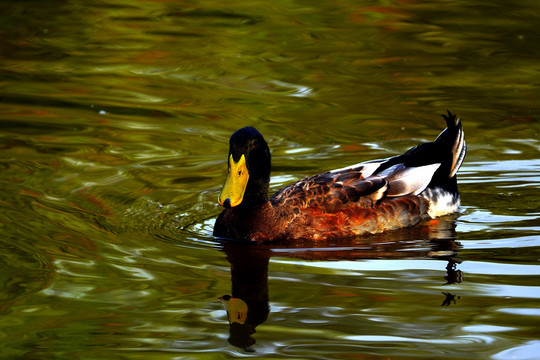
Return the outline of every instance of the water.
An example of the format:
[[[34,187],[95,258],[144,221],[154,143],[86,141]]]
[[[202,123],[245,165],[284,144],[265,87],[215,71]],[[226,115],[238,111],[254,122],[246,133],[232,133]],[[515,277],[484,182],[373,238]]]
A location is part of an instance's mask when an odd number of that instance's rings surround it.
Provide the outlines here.
[[[8,359],[222,359],[240,357],[323,359],[457,359],[535,359],[539,350],[540,210],[539,32],[540,10],[537,2],[498,5],[491,2],[337,1],[323,3],[239,1],[232,2],[82,1],[4,1],[0,6],[0,230],[0,357]],[[397,154],[422,141],[432,140],[445,124],[440,116],[447,108],[461,115],[470,151],[459,174],[462,212],[413,229],[345,242],[250,246],[217,242],[211,235],[214,218],[220,210],[216,202],[226,171],[227,140],[232,132],[245,125],[255,126],[266,136],[273,153],[272,191],[306,176],[363,161]],[[252,310],[244,326],[229,325],[223,305],[216,299],[226,293],[244,298]]]

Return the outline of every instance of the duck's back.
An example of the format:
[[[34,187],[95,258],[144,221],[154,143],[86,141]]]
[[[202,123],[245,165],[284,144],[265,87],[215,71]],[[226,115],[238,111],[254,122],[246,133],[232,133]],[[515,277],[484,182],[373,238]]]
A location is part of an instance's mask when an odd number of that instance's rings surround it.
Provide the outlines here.
[[[394,191],[403,189],[398,180],[377,175],[368,175],[375,163],[368,163],[350,169],[316,175],[300,181],[281,190],[270,199],[282,232],[281,237],[289,239],[310,239],[347,237],[369,233],[376,233],[411,226],[428,218],[429,201],[415,193],[423,189],[407,187],[407,192],[396,195]],[[423,167],[420,172],[430,171],[432,175],[436,167]],[[426,184],[416,183],[415,185],[425,188]]]
[[[280,229],[279,238],[295,239],[302,238],[314,239],[323,238],[337,238],[393,230],[414,225],[424,220],[457,211],[459,204],[459,195],[457,189],[456,174],[465,155],[466,147],[460,120],[450,113],[445,119],[448,126],[434,142],[421,144],[401,155],[387,159],[367,162],[313,176],[290,185],[282,189],[271,198],[270,202],[275,212],[276,227]]]

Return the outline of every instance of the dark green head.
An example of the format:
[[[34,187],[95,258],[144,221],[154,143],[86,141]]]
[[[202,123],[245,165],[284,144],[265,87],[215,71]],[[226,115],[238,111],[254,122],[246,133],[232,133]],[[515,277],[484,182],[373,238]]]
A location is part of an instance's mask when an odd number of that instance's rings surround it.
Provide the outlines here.
[[[243,205],[244,206],[259,204],[268,201],[268,190],[270,177],[271,161],[271,155],[267,144],[260,132],[252,127],[244,127],[233,134],[229,140],[228,173],[227,178],[223,189],[219,197],[219,204],[227,208]]]

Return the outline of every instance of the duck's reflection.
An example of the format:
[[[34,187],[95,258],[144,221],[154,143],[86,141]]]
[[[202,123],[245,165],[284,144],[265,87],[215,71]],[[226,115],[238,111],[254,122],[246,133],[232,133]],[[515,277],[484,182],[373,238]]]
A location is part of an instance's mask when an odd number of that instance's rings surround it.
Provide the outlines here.
[[[449,292],[442,292],[443,295],[445,295],[445,298],[442,303],[441,306],[448,306],[452,304],[452,303],[456,304],[456,295],[453,294]],[[461,297],[457,296],[457,300],[458,299]]]
[[[461,270],[457,269],[457,264],[461,264],[461,260],[460,260],[456,258],[450,258],[446,267],[447,272],[447,276],[445,276],[445,280],[447,281],[445,285],[462,283],[463,279],[463,274]]]
[[[457,256],[460,244],[456,242],[455,219],[450,218],[443,221],[435,221],[425,225],[399,231],[395,233],[331,242],[320,241],[289,244],[285,243],[267,245],[263,244],[254,245],[236,241],[222,241],[222,247],[231,265],[232,295],[225,295],[219,298],[223,303],[227,312],[229,323],[229,343],[247,351],[252,351],[251,347],[255,342],[253,335],[257,326],[266,321],[269,315],[268,268],[270,256],[289,257],[314,260],[396,259],[428,258],[446,261],[446,284],[462,283],[463,273],[456,266],[462,262]],[[443,292],[444,298],[441,306],[451,306],[460,297],[449,292]]]
[[[269,313],[268,274],[268,266],[271,250],[266,248],[259,248],[243,242],[223,242],[223,248],[231,265],[232,296],[226,295],[219,298],[224,304],[227,311],[230,327],[229,343],[243,349],[247,349],[256,342],[251,336],[258,325],[266,321]],[[248,314],[243,313],[245,308]]]

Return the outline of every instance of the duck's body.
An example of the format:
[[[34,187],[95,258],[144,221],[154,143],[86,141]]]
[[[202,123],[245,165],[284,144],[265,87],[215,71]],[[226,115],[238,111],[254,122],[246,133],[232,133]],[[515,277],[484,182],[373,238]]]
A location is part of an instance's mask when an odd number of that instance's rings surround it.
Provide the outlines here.
[[[387,159],[367,162],[309,177],[285,187],[268,199],[268,189],[270,169],[270,153],[262,135],[253,128],[243,128],[231,136],[229,158],[229,174],[219,201],[225,208],[215,221],[214,236],[261,242],[283,240],[340,238],[399,229],[417,224],[425,220],[457,211],[459,204],[456,175],[465,155],[466,147],[460,119],[449,113],[445,118],[448,127],[433,142],[420,144],[401,155]]]

